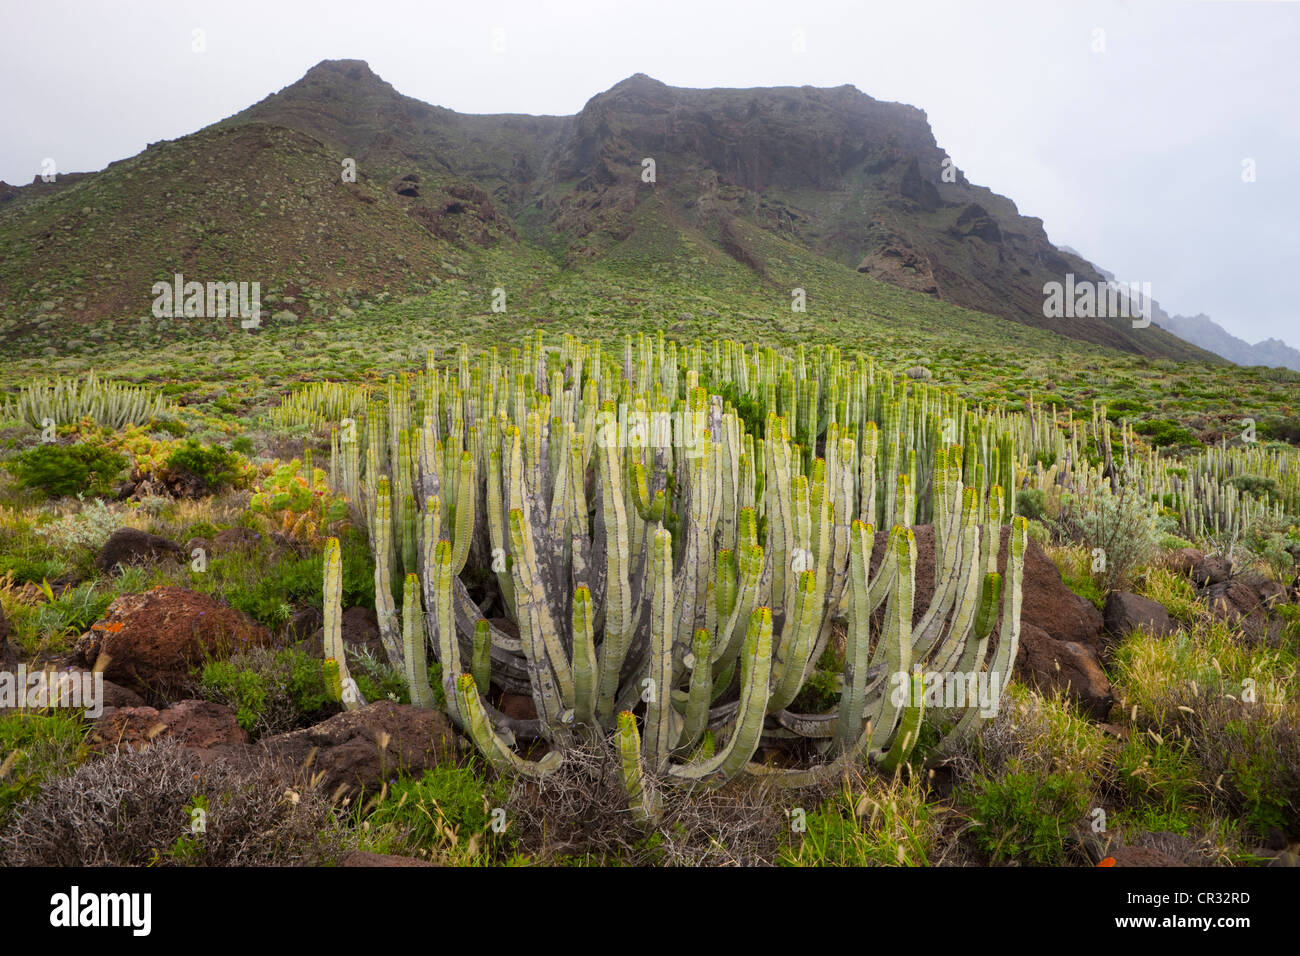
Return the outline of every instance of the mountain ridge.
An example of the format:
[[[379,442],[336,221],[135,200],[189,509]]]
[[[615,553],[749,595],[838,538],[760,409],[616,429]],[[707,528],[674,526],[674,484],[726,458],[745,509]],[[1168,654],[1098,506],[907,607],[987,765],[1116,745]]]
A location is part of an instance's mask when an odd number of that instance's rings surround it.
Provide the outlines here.
[[[1158,321],[1160,325],[1181,338],[1243,366],[1283,367],[1300,371],[1300,351],[1278,338],[1270,337],[1253,344],[1233,334],[1201,312],[1195,316],[1169,315]]]
[[[1087,262],[1050,244],[1039,219],[1021,216],[1013,201],[971,184],[947,159],[919,107],[878,101],[852,86],[677,89],[639,72],[594,95],[576,115],[464,114],[405,96],[359,60],[325,60],[294,82],[235,115],[36,197],[19,186],[0,208],[0,311],[14,331],[34,333],[145,313],[150,282],[185,270],[219,280],[262,276],[282,297],[310,287],[319,302],[288,302],[295,319],[320,319],[380,293],[414,294],[448,277],[447,260],[462,251],[504,246],[575,270],[614,253],[637,229],[666,230],[691,244],[710,243],[768,287],[777,281],[766,265],[786,243],[903,289],[1077,339],[1152,357],[1223,361],[1159,328],[1133,329],[1128,319],[1054,319],[1043,316],[1043,285],[1073,271],[1080,279],[1102,280]],[[355,163],[355,183],[339,177],[347,161]],[[94,282],[79,258],[101,263]],[[113,249],[139,249],[124,266]],[[654,178],[643,179],[645,159],[654,159]]]

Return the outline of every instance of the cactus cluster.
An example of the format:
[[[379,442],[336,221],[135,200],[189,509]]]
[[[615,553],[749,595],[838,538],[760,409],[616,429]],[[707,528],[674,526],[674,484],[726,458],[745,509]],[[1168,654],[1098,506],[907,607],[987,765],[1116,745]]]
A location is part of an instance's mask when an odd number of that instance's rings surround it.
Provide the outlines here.
[[[492,348],[473,360],[462,346],[453,365],[390,378],[383,399],[371,398],[348,443],[335,431],[329,472],[365,520],[375,561],[376,609],[388,661],[407,675],[414,703],[432,703],[425,675],[426,647],[440,660],[448,714],[494,765],[508,772],[546,773],[579,735],[616,734],[633,812],[651,818],[657,810],[656,782],[720,782],[748,770],[796,783],[866,758],[894,767],[915,748],[933,673],[985,674],[1004,687],[1016,652],[1026,522],[1013,516],[1013,483],[1025,465],[1015,443],[1026,427],[1013,416],[977,409],[937,385],[886,375],[868,358],[821,347],[785,354],[732,342],[682,346],[657,337],[626,338],[621,357],[568,336],[549,349],[539,333],[504,359]],[[839,707],[827,714],[791,712],[820,655],[842,633],[846,664]],[[938,698],[927,711],[948,746],[974,729],[981,707]],[[916,524],[935,526],[934,597],[922,608],[915,603]],[[756,751],[798,743],[824,756],[811,768],[778,770],[753,762]],[[489,703],[488,686],[533,698],[536,719],[509,718]],[[516,744],[535,738],[551,745],[543,761],[528,760]],[[335,415],[358,408],[332,391],[330,395]],[[744,395],[749,421],[721,395]],[[1000,557],[1002,527],[1012,523],[1008,555]],[[887,529],[875,561],[876,528]]]
[[[1163,500],[1168,495],[1179,518],[1180,530],[1194,538],[1233,542],[1260,529],[1282,527],[1300,517],[1300,466],[1295,455],[1280,448],[1267,448],[1255,445],[1229,447],[1212,447],[1184,462],[1184,469],[1172,473],[1165,462],[1148,468],[1144,476],[1153,494]]]
[[[143,424],[153,419],[171,416],[175,409],[162,396],[143,386],[100,381],[92,370],[84,380],[77,378],[62,378],[38,381],[24,386],[18,394],[0,405],[0,418],[20,420],[40,429],[49,421],[57,425],[76,422],[87,416],[100,425],[120,429],[129,424]]]

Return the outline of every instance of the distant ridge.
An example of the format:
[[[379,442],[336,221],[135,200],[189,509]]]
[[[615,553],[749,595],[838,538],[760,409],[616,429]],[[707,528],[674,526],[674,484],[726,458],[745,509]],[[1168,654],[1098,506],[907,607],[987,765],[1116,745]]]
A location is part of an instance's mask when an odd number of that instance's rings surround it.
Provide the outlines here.
[[[1187,341],[1213,352],[1239,365],[1250,366],[1282,367],[1300,371],[1300,351],[1277,338],[1268,338],[1252,345],[1245,340],[1233,335],[1203,313],[1190,317],[1178,315],[1164,317],[1157,324]]]

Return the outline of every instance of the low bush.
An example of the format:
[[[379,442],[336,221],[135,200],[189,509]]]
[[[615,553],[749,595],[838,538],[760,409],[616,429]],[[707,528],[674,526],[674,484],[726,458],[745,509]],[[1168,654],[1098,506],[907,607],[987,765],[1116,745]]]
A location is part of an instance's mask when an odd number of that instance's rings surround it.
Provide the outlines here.
[[[1091,803],[1092,786],[1084,774],[1073,772],[1056,772],[1044,775],[1024,771],[1013,765],[1011,772],[998,779],[978,778],[974,783],[970,799],[973,818],[977,825],[973,831],[976,844],[988,854],[993,863],[1012,860],[1038,865],[1059,865],[1065,862],[1068,839],[1079,825],[1084,823]]]
[[[508,788],[503,780],[487,780],[477,765],[462,767],[447,763],[425,771],[421,778],[397,781],[388,788],[365,821],[368,849],[377,852],[419,856],[455,865],[484,865],[509,858],[516,839],[509,827],[505,807]]]
[[[851,784],[846,782],[841,790],[809,813],[801,809],[788,828],[790,842],[783,846],[777,859],[779,866],[927,866],[938,841],[937,815],[934,806],[929,803],[919,774],[904,783],[899,776],[887,782],[873,775]]]
[[[50,497],[64,497],[78,494],[107,495],[112,493],[115,481],[128,465],[125,457],[100,444],[82,442],[70,445],[43,444],[15,456],[8,465],[20,488],[40,491]]]
[[[324,795],[291,779],[283,770],[267,762],[249,766],[207,761],[170,739],[163,739],[140,750],[125,748],[84,764],[71,774],[47,782],[38,795],[20,807],[8,828],[0,832],[0,858],[9,866],[94,866],[199,865],[203,866],[320,865],[334,863],[354,844]]]
[[[310,724],[332,708],[325,685],[322,661],[299,650],[258,648],[236,654],[225,660],[207,662],[203,669],[200,685],[205,698],[226,705],[233,710],[240,725],[254,737],[277,734]]]
[[[164,470],[170,481],[181,483],[195,489],[196,493],[210,494],[239,481],[239,456],[219,446],[204,447],[197,440],[190,438],[174,449],[166,460]]]

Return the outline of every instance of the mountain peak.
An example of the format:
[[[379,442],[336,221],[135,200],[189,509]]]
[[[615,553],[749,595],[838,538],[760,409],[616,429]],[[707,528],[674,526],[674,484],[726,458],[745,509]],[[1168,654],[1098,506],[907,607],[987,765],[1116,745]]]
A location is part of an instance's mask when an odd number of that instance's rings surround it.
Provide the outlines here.
[[[369,79],[381,80],[370,67],[366,61],[357,59],[325,59],[309,69],[302,79],[317,78],[322,78],[337,74],[342,74],[352,80]]]
[[[615,84],[611,89],[639,87],[662,89],[667,89],[668,85],[644,73],[638,72]]]

